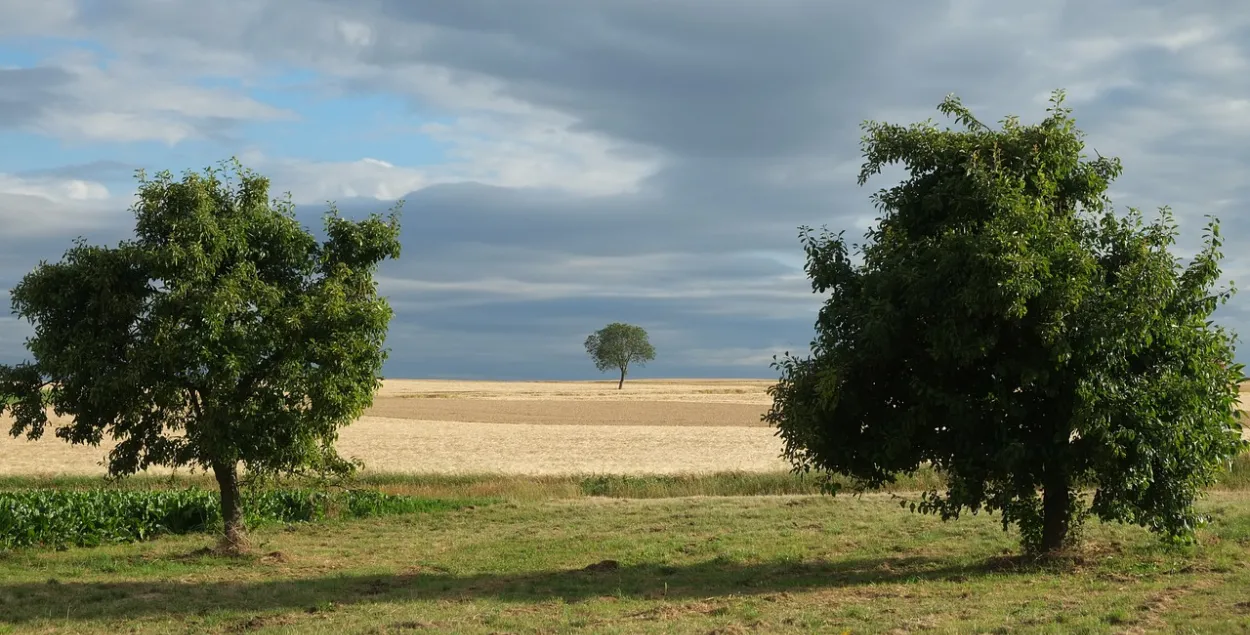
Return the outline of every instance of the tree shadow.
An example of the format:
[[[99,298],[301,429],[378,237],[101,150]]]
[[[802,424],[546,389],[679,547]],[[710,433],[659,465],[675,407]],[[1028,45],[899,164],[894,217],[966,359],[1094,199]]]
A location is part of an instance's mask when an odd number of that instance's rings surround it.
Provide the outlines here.
[[[487,573],[462,576],[418,567],[390,575],[349,575],[257,581],[182,582],[169,580],[110,582],[60,582],[0,584],[0,624],[20,624],[51,616],[76,620],[201,615],[220,610],[255,612],[278,610],[307,610],[313,613],[328,604],[345,605],[418,600],[454,600],[491,599],[520,603],[535,603],[557,599],[572,603],[605,596],[651,599],[701,599],[728,594],[745,595],[878,584],[935,581],[961,582],[984,575],[1034,571],[1038,568],[1016,558],[994,558],[970,564],[957,564],[921,557],[833,560],[829,561],[744,563],[718,559],[682,566],[657,565],[615,566],[610,561],[582,569],[519,573]]]

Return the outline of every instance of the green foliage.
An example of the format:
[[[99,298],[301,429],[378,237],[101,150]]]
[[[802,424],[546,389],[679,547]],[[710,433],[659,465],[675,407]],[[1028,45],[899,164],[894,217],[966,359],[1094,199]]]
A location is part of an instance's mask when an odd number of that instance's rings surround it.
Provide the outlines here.
[[[203,530],[213,521],[216,498],[211,492],[199,490],[149,492],[124,492],[116,491],[76,492],[51,490],[0,493],[0,548],[8,549],[39,545],[54,547],[71,545],[92,546],[108,542],[129,542],[148,539],[161,534]]]
[[[663,498],[697,496],[761,496],[818,494],[828,487],[827,479],[808,478],[785,472],[727,472],[712,474],[642,475],[598,475],[579,478],[579,492],[586,496],[623,498]],[[909,478],[901,479],[888,488],[891,492],[927,489],[941,484],[941,478],[931,470],[922,469]],[[845,485],[845,479],[838,479],[840,485]]]
[[[148,540],[160,535],[205,531],[222,521],[219,497],[210,491],[194,488],[180,490],[146,491],[99,490],[75,491],[40,489],[0,493],[0,548],[87,546]],[[266,490],[255,493],[246,500],[243,510],[249,526],[256,527],[276,523],[295,523],[319,521],[329,517],[356,518],[454,510],[480,501],[417,498],[386,494],[372,490],[354,490],[339,492],[297,490]]]
[[[55,434],[72,443],[98,444],[107,436],[119,441],[109,455],[109,474],[126,476],[153,465],[198,467],[213,470],[221,487],[228,528],[237,517],[238,465],[257,475],[305,470],[347,473],[354,467],[333,451],[337,432],[370,405],[379,381],[391,308],[378,294],[373,276],[379,261],[400,256],[398,209],[357,222],[342,219],[332,207],[324,219],[327,240],[321,244],[296,220],[291,200],[269,200],[267,180],[235,162],[220,169],[186,173],[179,181],[166,171],[149,180],[140,171],[134,238],[112,247],[91,246],[79,239],[59,263],[40,263],[11,293],[14,312],[33,323],[35,334],[27,343],[34,361],[0,369],[0,413],[12,411],[14,436],[41,437],[48,424],[45,407],[70,418]]]
[[[1106,520],[1134,522],[1173,538],[1188,539],[1201,519],[1192,508],[1195,498],[1243,447],[1235,409],[1243,367],[1233,362],[1233,336],[1209,319],[1233,289],[1217,289],[1221,242],[1217,221],[1209,222],[1202,247],[1185,266],[1171,252],[1179,231],[1166,207],[1148,225],[1137,210],[1118,217],[1104,193],[1122,169],[1117,159],[1083,157],[1083,138],[1057,92],[1046,120],[1030,127],[1009,116],[998,131],[981,124],[952,95],[938,109],[962,123],[965,130],[939,130],[930,122],[908,126],[867,122],[860,185],[888,164],[904,164],[907,180],[872,197],[882,215],[854,258],[841,235],[800,230],[813,290],[829,295],[819,314],[809,357],[786,356],[774,365],[781,373],[766,420],[777,427],[794,469],[836,472],[875,488],[929,464],[947,477],[947,489],[927,493],[916,509],[954,519],[963,510],[1001,511],[1004,527],[1018,524],[1027,550],[1059,550],[1087,512]],[[1094,489],[1089,506],[1078,494],[1081,487]]]
[[[612,323],[592,334],[585,341],[585,348],[600,372],[605,372],[609,369],[618,369],[620,373],[620,382],[618,388],[622,385],[630,364],[641,366],[655,358],[655,351],[649,340],[647,333],[642,327],[623,323]]]

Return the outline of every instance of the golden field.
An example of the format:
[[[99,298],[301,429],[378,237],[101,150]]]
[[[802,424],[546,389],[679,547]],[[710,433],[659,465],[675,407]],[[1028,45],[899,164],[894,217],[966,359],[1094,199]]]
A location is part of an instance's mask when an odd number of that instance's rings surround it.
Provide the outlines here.
[[[557,475],[566,474],[670,474],[737,470],[755,472],[786,470],[789,466],[779,457],[781,442],[760,419],[772,402],[766,392],[771,380],[628,380],[623,390],[617,390],[615,381],[554,382],[516,382],[387,379],[366,414],[340,433],[339,450],[346,456],[363,459],[367,472]],[[37,443],[0,435],[0,475],[104,474],[102,462],[109,447],[70,446],[49,434]]]
[[[760,420],[771,402],[766,392],[769,380],[627,380],[624,390],[617,390],[615,381],[563,382],[510,382],[386,379],[367,414],[341,431],[338,447],[343,455],[363,459],[366,471],[422,473],[573,474],[661,474],[724,471],[773,471],[789,469],[779,455],[782,444]],[[0,437],[0,475],[104,474],[102,462],[110,446],[93,447],[71,446],[48,434],[38,442]]]

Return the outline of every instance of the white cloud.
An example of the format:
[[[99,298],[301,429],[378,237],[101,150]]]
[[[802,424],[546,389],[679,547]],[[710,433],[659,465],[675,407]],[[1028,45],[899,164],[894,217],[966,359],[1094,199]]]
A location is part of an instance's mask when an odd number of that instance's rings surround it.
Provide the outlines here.
[[[108,189],[102,183],[73,179],[39,178],[26,178],[0,173],[0,193],[7,194],[36,196],[48,199],[53,202],[96,200],[103,200],[109,197]]]
[[[239,155],[243,162],[269,176],[276,189],[291,192],[296,202],[322,202],[328,199],[359,197],[393,200],[411,192],[440,183],[475,182],[499,187],[549,189],[585,197],[608,196],[638,192],[642,182],[661,167],[658,158],[623,156],[619,145],[602,136],[569,130],[573,122],[521,121],[512,126],[482,117],[465,117],[449,123],[425,124],[411,133],[429,135],[446,146],[450,161],[424,166],[400,166],[383,159],[366,157],[352,162],[327,162],[296,158],[277,158],[252,149]]]
[[[269,157],[257,151],[250,151],[239,154],[240,162],[270,178],[273,189],[277,192],[289,191],[297,204],[319,203],[346,198],[363,197],[394,201],[409,192],[427,187],[437,181],[424,170],[418,168],[400,167],[379,159],[365,158],[349,162],[327,162],[302,159]]]
[[[74,49],[43,61],[36,70],[47,71],[36,77],[25,93],[8,98],[18,104],[28,99],[28,114],[9,125],[72,142],[95,141],[131,142],[157,141],[172,145],[188,139],[203,138],[228,130],[230,125],[238,122],[291,119],[296,113],[260,102],[234,90],[207,87],[189,83],[190,78],[178,73],[169,74],[135,60],[121,59],[103,62],[94,53]]]
[[[366,24],[360,22],[349,20],[341,20],[336,24],[340,37],[349,45],[355,47],[365,47],[371,45],[374,41],[372,29]]]
[[[448,155],[454,159],[440,168],[446,180],[469,180],[503,187],[550,188],[587,196],[603,196],[637,192],[643,180],[657,172],[661,165],[659,158],[634,148],[632,157],[622,152],[630,147],[601,135],[574,131],[575,120],[566,116],[549,115],[524,119],[476,116],[460,118],[451,124],[426,124],[420,130],[449,146]]]
[[[299,10],[286,3],[223,3],[196,7],[136,2],[125,9],[138,12],[145,27],[107,19],[91,25],[75,20],[72,2],[38,20],[20,17],[20,7],[0,5],[0,17],[13,15],[26,31],[106,37],[112,58],[104,65],[94,54],[77,49],[46,62],[69,73],[69,80],[47,91],[55,98],[27,128],[69,140],[135,141],[156,140],[170,145],[207,136],[236,122],[290,119],[296,114],[257,101],[238,90],[199,86],[193,82],[203,76],[232,77],[248,84],[274,72],[273,64],[317,70],[324,78],[322,88],[359,94],[362,90],[401,95],[424,107],[457,114],[451,123],[430,125],[410,132],[430,136],[447,145],[450,162],[437,168],[379,171],[358,164],[316,165],[307,160],[302,167],[312,178],[292,178],[292,191],[300,198],[328,195],[391,198],[432,183],[471,181],[506,187],[549,188],[593,197],[634,191],[661,167],[657,153],[630,146],[600,133],[576,129],[580,122],[566,113],[509,95],[507,80],[413,59],[382,62],[370,53],[384,41],[389,50],[417,51],[438,31],[433,26],[388,20],[364,11],[343,12],[313,2]],[[300,162],[285,161],[281,169],[296,171]],[[346,169],[345,178],[336,178],[333,169]],[[307,196],[295,184],[309,184]]]
[[[116,222],[118,203],[102,183],[78,179],[40,178],[25,178],[0,172],[0,231],[6,236],[60,235],[80,229],[90,228]]]

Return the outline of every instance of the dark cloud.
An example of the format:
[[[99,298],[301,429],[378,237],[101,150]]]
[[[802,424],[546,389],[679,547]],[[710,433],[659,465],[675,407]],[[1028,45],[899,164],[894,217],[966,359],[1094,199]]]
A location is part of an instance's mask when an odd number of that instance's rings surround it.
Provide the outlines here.
[[[23,177],[49,177],[65,179],[76,179],[96,181],[129,181],[137,170],[144,166],[113,160],[98,160],[85,163],[60,166],[22,171],[17,174]]]
[[[437,185],[407,195],[403,211],[406,249],[416,252],[453,256],[462,244],[480,244],[609,256],[677,251],[700,254],[781,249],[791,251],[796,247],[796,225],[830,221],[851,210],[868,214],[867,192],[858,192],[862,201],[835,208],[828,188],[790,188],[758,182],[749,170],[704,169],[694,164],[664,172],[655,184],[655,195],[623,195],[587,200],[579,197],[547,192],[530,192],[473,184]],[[377,201],[338,201],[343,211],[379,210]],[[852,182],[833,189],[853,192],[856,188]]]
[[[19,129],[36,122],[44,111],[62,98],[57,91],[73,81],[73,75],[62,68],[44,67],[29,68],[0,69],[0,129]]]
[[[377,4],[389,19],[367,59],[381,65],[407,60],[433,63],[462,72],[504,79],[507,94],[577,116],[583,127],[685,156],[757,158],[828,152],[832,144],[842,145],[870,97],[847,89],[884,75],[898,60],[896,43],[945,12],[941,3],[915,3],[905,12],[885,12],[864,4],[815,1],[650,3],[621,1],[603,3],[547,2],[540,10],[528,4],[448,1],[414,3],[385,0]],[[399,37],[402,30],[415,22],[436,27],[428,36],[414,39]]]

